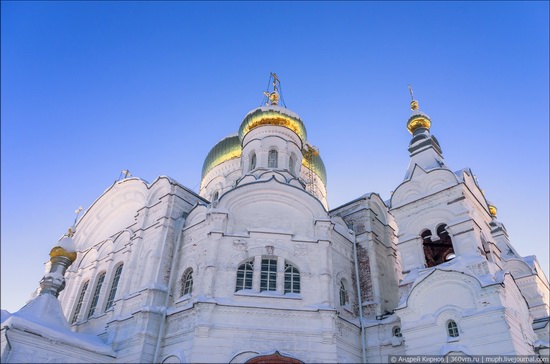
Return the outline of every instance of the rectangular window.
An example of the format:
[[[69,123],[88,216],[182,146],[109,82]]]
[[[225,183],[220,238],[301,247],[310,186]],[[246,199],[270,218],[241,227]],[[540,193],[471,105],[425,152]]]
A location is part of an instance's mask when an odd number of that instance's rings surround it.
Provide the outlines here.
[[[277,260],[273,259],[262,259],[261,271],[260,284],[260,291],[276,291],[277,262]]]

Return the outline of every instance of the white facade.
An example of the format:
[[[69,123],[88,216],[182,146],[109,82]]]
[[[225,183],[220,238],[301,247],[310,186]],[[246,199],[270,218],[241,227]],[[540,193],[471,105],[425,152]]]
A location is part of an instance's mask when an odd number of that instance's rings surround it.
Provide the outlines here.
[[[383,201],[378,194],[368,194],[328,212],[325,172],[319,156],[314,153],[299,116],[275,103],[250,111],[237,134],[221,140],[206,159],[199,195],[163,175],[150,184],[138,178],[126,178],[110,186],[79,219],[74,237],[77,257],[65,274],[66,286],[57,299],[45,292],[2,322],[2,362],[30,362],[34,361],[77,362],[253,363],[268,359],[292,363],[330,363],[387,362],[389,355],[548,355],[549,283],[534,257],[520,257],[513,248],[505,230],[468,169],[453,172],[445,165],[438,141],[430,135],[430,118],[415,109],[408,123],[413,137],[409,147],[411,162],[404,181],[395,190],[390,201]],[[41,323],[37,316],[54,318]]]

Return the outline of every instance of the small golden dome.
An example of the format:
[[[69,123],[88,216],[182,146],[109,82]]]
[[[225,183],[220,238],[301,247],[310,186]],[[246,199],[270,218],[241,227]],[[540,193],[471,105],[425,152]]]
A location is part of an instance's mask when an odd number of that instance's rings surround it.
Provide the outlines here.
[[[71,262],[75,261],[77,257],[77,253],[75,252],[70,252],[59,246],[55,246],[50,252],[50,257],[52,258],[56,257],[61,256],[68,258]]]
[[[413,134],[416,129],[420,128],[424,128],[429,130],[431,126],[431,121],[428,115],[425,114],[418,109],[419,107],[417,100],[412,100],[410,104],[411,109],[413,112],[412,116],[408,119],[407,126],[408,131]]]
[[[429,118],[424,117],[417,115],[416,114],[413,118],[409,119],[409,120],[407,124],[407,128],[410,133],[413,134],[415,130],[421,127],[429,130],[431,126],[431,122]]]
[[[488,209],[489,207],[489,211],[491,215],[491,216],[496,218],[497,216],[497,208],[493,205],[489,204]]]

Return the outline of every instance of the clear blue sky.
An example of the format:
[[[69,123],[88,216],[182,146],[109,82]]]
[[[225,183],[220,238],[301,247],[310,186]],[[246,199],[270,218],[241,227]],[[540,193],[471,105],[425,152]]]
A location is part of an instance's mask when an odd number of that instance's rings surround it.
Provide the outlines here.
[[[38,286],[50,250],[74,219],[74,210],[81,205],[86,208],[126,170],[148,181],[165,174],[197,192],[202,164],[210,148],[224,136],[236,132],[245,113],[260,105],[270,72],[279,74],[286,105],[304,119],[310,141],[319,148],[327,169],[330,208],[335,207],[368,192],[377,192],[386,200],[403,179],[409,160],[407,149],[410,136],[405,127],[410,111],[407,84],[411,84],[422,110],[432,117],[432,132],[440,141],[447,164],[454,170],[471,167],[486,195],[498,208],[500,221],[504,223],[516,248],[524,255],[536,254],[548,275],[549,213],[549,2],[82,2],[1,2],[1,307],[12,312],[18,310]]]

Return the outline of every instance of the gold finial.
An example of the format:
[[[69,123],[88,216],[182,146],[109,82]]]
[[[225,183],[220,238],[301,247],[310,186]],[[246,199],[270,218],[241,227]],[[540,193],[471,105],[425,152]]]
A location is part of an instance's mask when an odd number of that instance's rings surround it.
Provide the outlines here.
[[[75,233],[75,232],[72,227],[69,227],[68,230],[67,236],[69,237],[73,237]]]

